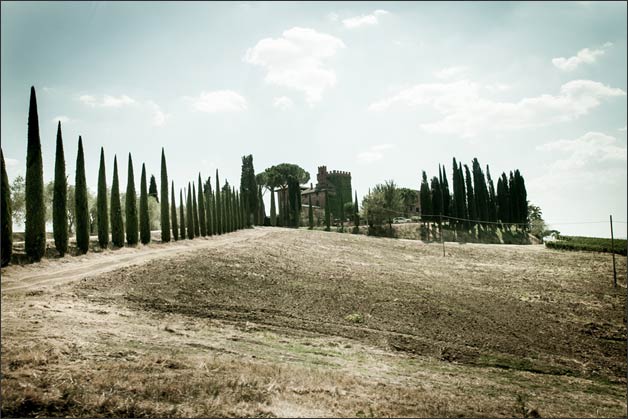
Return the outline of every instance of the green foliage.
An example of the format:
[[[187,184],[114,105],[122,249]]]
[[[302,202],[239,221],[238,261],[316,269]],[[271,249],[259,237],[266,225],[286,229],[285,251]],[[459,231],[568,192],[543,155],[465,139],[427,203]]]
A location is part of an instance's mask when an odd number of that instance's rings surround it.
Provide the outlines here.
[[[259,207],[260,203],[258,197],[258,187],[253,164],[253,155],[242,156],[241,184],[240,187],[240,193],[247,198],[248,206],[248,218],[252,217],[255,225],[260,225],[259,214]]]
[[[183,196],[183,192],[184,191],[180,190],[180,204],[179,208],[180,216],[180,236],[182,240],[186,238],[186,217],[185,219],[186,213],[184,207]]]
[[[625,256],[627,255],[627,240],[623,239],[614,239],[614,243],[611,243],[611,239],[574,236],[566,236],[560,235],[556,241],[549,241],[545,243],[546,247],[561,250],[590,251],[609,253],[612,251],[617,254]]]
[[[431,221],[433,213],[432,202],[432,195],[429,186],[426,173],[424,170],[422,173],[422,180],[420,188],[420,200],[421,214],[422,220],[427,221]]]
[[[156,198],[152,196],[148,196],[148,206],[149,222],[150,230],[156,230],[160,229],[161,225],[161,203],[157,202]]]
[[[310,230],[312,230],[314,226],[314,220],[312,204],[311,197],[311,193],[308,197],[308,226]]]
[[[150,180],[150,185],[148,191],[148,196],[152,196],[155,198],[158,203],[159,201],[157,190],[156,181],[154,175],[151,175]]]
[[[162,196],[160,213],[161,239],[162,242],[168,242],[171,240],[170,229],[169,202],[168,189],[168,180],[167,167],[164,149],[162,147],[161,164],[161,198]],[[176,208],[173,215],[176,216]]]
[[[25,251],[28,257],[33,261],[38,261],[43,257],[46,246],[45,217],[46,217],[44,199],[43,165],[42,160],[41,145],[39,132],[38,115],[35,89],[31,86],[28,122],[28,138],[26,164],[25,191]]]
[[[195,184],[193,182],[192,184],[192,206],[193,214],[194,236],[199,238],[200,234],[200,228],[199,215],[196,194]]]
[[[143,163],[142,168],[140,186],[140,199],[139,212],[140,234],[140,240],[142,244],[148,244],[151,238],[150,233],[150,221],[148,203],[148,194],[146,180],[146,174],[145,165]]]
[[[175,241],[179,241],[179,233],[177,217],[176,204],[176,199],[174,187],[174,183],[172,180],[171,185],[171,214],[172,228],[172,235]]]
[[[288,180],[288,189],[289,211],[289,226],[291,227],[298,228],[300,221],[301,199],[301,192],[299,182],[295,177],[290,177]]]
[[[101,147],[100,163],[98,177],[97,209],[98,215],[98,238],[100,247],[103,249],[107,248],[109,241],[109,217],[107,199],[107,193],[106,176],[104,152],[104,148]]]
[[[138,242],[138,225],[139,227],[137,204],[137,196],[134,181],[134,172],[131,154],[129,152],[128,163],[127,185],[125,197],[126,239],[129,246],[135,246]]]
[[[0,148],[1,168],[1,179],[0,200],[1,228],[0,232],[1,240],[1,267],[7,266],[10,263],[12,254],[12,226],[11,201],[9,183],[3,153]]]
[[[270,213],[270,218],[271,226],[276,226],[277,222],[276,206],[275,199],[275,192],[274,188],[271,188],[270,191],[271,192],[270,199],[271,204]]]
[[[186,212],[187,222],[187,237],[191,240],[195,238],[194,231],[193,205],[192,200],[192,190],[190,182],[188,183],[187,196]]]
[[[351,176],[339,173],[328,173],[327,180],[331,191],[330,196],[330,206],[331,216],[334,218],[344,219],[344,208],[343,206],[345,201],[350,198],[352,190],[351,183]]]
[[[438,177],[433,177],[431,180],[431,197],[432,211],[433,217],[431,217],[433,221],[437,221],[440,222],[440,215],[442,214],[443,206],[443,198],[440,183]]]
[[[472,183],[472,178],[468,166],[464,164],[465,172],[465,183],[467,194],[467,200],[468,218],[472,220],[477,220],[477,210],[474,191]],[[475,223],[471,222],[472,227]]]
[[[355,193],[355,198],[353,206],[354,224],[353,233],[356,234],[359,232],[360,219],[359,212],[358,200],[357,195],[357,190]]]
[[[199,220],[199,224],[200,235],[204,237],[207,235],[206,213],[205,198],[204,200],[203,186],[200,173],[199,172],[198,179],[198,200]]]
[[[494,183],[491,177],[489,167],[487,164],[486,169],[488,188],[488,217],[489,221],[493,222],[497,222],[497,200]]]
[[[207,234],[211,236],[211,235],[215,234],[214,225],[213,204],[213,195],[211,185],[211,180],[209,176],[208,176],[204,186],[205,188],[205,193],[206,215],[206,224]]]
[[[404,216],[409,216],[409,212],[415,207],[419,196],[416,191],[408,188],[399,188],[401,196],[404,206]]]
[[[67,251],[68,247],[68,227],[67,182],[64,153],[61,129],[61,124],[59,121],[57,130],[55,164],[55,173],[53,199],[53,231],[55,246],[61,257],[63,257]]]
[[[25,218],[25,180],[23,176],[19,175],[13,179],[10,188],[10,197],[12,205],[12,219],[15,223],[19,224],[24,222]]]
[[[110,214],[112,243],[114,247],[124,247],[124,224],[123,220],[119,189],[119,184],[117,160],[117,156],[114,156],[113,177],[111,192],[111,203]]]
[[[85,174],[84,155],[81,135],[79,138],[76,168],[75,189],[75,201],[76,233],[77,247],[80,253],[86,253],[89,248],[90,230],[88,200],[88,195]]]
[[[472,162],[472,167],[474,190],[474,195],[477,219],[484,221],[489,221],[489,197],[484,174],[480,166],[478,159],[474,158]]]

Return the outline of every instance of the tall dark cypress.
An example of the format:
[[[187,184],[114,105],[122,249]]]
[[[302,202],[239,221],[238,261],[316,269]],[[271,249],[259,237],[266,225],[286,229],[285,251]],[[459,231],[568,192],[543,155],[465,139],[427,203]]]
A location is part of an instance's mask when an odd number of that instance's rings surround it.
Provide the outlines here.
[[[211,200],[210,205],[211,203],[212,221],[212,230],[214,235],[215,235],[219,234],[218,223],[218,216],[217,211],[218,211],[216,203],[216,191],[214,191],[211,196]]]
[[[266,216],[265,210],[265,206],[263,200],[262,190],[262,186],[258,184],[258,191],[257,200],[258,204],[259,216],[258,221],[259,225],[264,225]],[[301,199],[300,190],[299,188],[298,198],[298,202],[299,208],[301,205]]]
[[[253,155],[242,156],[241,182],[240,189],[242,195],[246,197],[248,217],[253,219],[253,223],[256,225],[260,225],[259,213],[258,190],[253,163]]]
[[[461,204],[462,214],[461,218],[469,219],[469,208],[467,202],[466,186],[463,172],[461,163],[459,163],[458,168],[458,172],[459,182],[461,186]],[[465,224],[468,226],[468,222]]]
[[[442,199],[442,193],[440,183],[438,177],[433,177],[431,180],[431,204],[433,217],[432,220],[440,222],[440,216],[443,210]]]
[[[422,170],[422,179],[420,189],[420,197],[421,217],[421,221],[426,222],[432,221],[433,217],[432,198],[427,178],[426,172]]]
[[[140,225],[140,240],[142,244],[149,244],[151,237],[150,223],[148,207],[148,195],[146,179],[145,163],[142,166],[141,178],[140,193],[139,219]]]
[[[55,246],[61,257],[63,257],[67,251],[68,247],[68,229],[67,206],[67,183],[64,152],[62,139],[61,126],[60,120],[58,124],[56,143],[55,172],[53,199],[53,229]]]
[[[451,204],[450,216],[456,218],[462,218],[459,214],[460,210],[459,209],[460,205],[459,200],[459,189],[457,173],[457,162],[454,156],[452,163],[452,169],[453,167],[452,175],[452,180],[453,194]],[[453,224],[457,225],[460,222],[457,220],[451,220]]]
[[[519,222],[520,217],[519,216],[519,194],[517,182],[512,171],[510,171],[509,176],[509,205],[510,217],[511,223],[515,224]]]
[[[204,198],[203,187],[200,172],[198,178],[198,199],[199,221],[199,225],[200,235],[204,237],[207,235],[206,216],[205,200]]]
[[[187,196],[186,212],[187,222],[187,236],[189,240],[194,239],[195,235],[193,211],[192,195],[192,191],[190,182],[188,183]]]
[[[467,196],[468,214],[468,218],[472,220],[476,220],[478,219],[477,215],[475,198],[471,175],[468,166],[464,164],[465,172],[465,179]],[[470,221],[471,225],[475,225],[475,221]]]
[[[43,168],[36,96],[34,87],[31,87],[28,123],[28,135],[25,184],[25,251],[28,257],[33,261],[38,261],[44,256],[46,245],[45,216],[45,209],[43,187]]]
[[[179,208],[180,220],[180,236],[183,241],[186,237],[186,213],[184,207],[183,195],[183,191],[181,189],[180,191],[180,204]]]
[[[277,217],[276,210],[275,196],[275,192],[274,188],[270,188],[270,223],[272,227],[276,226],[276,221]]]
[[[489,166],[486,166],[486,171],[488,187],[488,217],[489,221],[493,222],[497,222],[497,204],[495,188],[492,178],[491,178]]]
[[[216,218],[217,234],[224,234],[224,229],[222,217],[223,217],[221,197],[221,192],[220,187],[218,170],[216,170],[216,185],[215,190],[216,198],[215,196],[216,203],[215,201],[216,209]]]
[[[174,183],[172,180],[171,185],[171,214],[172,235],[175,241],[179,241],[179,234],[177,218],[176,203],[176,197],[174,187]]]
[[[125,204],[126,226],[126,241],[129,246],[135,246],[138,242],[138,227],[139,223],[138,220],[137,197],[134,181],[134,172],[131,154],[129,152],[128,163],[128,170],[126,194]]]
[[[0,211],[1,215],[1,229],[0,233],[1,237],[1,267],[7,266],[10,263],[12,254],[12,208],[10,194],[10,188],[3,153],[0,148],[1,168],[1,187],[0,191],[1,197],[0,201],[1,205]]]
[[[440,185],[442,189],[443,197],[443,216],[451,216],[451,209],[452,205],[451,194],[446,174],[446,170],[444,164],[442,167],[442,180],[440,181]]]
[[[239,191],[236,191],[236,215],[237,219],[238,229],[239,230],[243,228],[243,221],[241,207],[241,203],[240,198]]]
[[[510,214],[511,212],[509,206],[510,199],[509,194],[508,180],[507,175],[503,172],[501,176],[498,181],[497,190],[498,212],[498,216],[501,223],[506,224],[511,223]]]
[[[164,148],[162,146],[161,165],[161,204],[160,213],[161,235],[161,242],[168,242],[171,240],[170,229],[169,204],[168,189],[168,178],[166,161]]]
[[[157,190],[156,181],[154,175],[151,175],[150,180],[150,185],[148,191],[148,196],[152,196],[157,200],[155,201],[159,202],[159,199]]]
[[[117,160],[117,156],[114,156],[113,177],[111,192],[111,206],[110,210],[111,228],[111,238],[113,246],[118,247],[124,247],[124,229],[119,188],[119,184]]]
[[[325,229],[326,231],[330,231],[331,223],[329,200],[328,190],[326,188],[324,194],[325,198],[325,202],[324,211],[326,228]]]
[[[205,183],[205,190],[206,194],[205,198],[206,202],[206,214],[207,234],[211,236],[215,234],[214,227],[213,204],[212,206],[213,198],[213,194],[211,186],[211,180],[209,176]]]
[[[472,162],[473,179],[475,194],[474,192],[476,206],[477,216],[480,221],[488,221],[489,216],[488,211],[488,203],[489,199],[488,192],[486,185],[486,181],[480,165],[478,159],[474,158]]]
[[[357,191],[355,193],[354,209],[353,207],[354,213],[354,232],[357,233],[359,232],[360,219],[359,214],[359,208],[358,204]]]
[[[195,237],[199,237],[200,235],[200,230],[199,215],[197,202],[196,195],[195,185],[193,181],[192,184],[192,203],[193,215],[194,233]]]
[[[109,219],[107,199],[106,173],[105,166],[104,148],[101,147],[100,163],[98,177],[97,205],[98,231],[98,239],[101,249],[107,249],[109,242]]]
[[[88,205],[87,189],[85,173],[84,154],[81,135],[79,137],[76,168],[75,187],[75,215],[77,248],[80,253],[87,253],[89,248],[90,232]]]

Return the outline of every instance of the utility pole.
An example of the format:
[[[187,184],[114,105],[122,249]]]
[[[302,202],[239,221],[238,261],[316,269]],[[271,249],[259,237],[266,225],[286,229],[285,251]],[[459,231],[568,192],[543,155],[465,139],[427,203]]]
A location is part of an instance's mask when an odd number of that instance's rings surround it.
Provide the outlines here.
[[[610,219],[611,239],[611,249],[613,265],[613,270],[614,286],[616,289],[617,285],[617,280],[616,267],[615,260],[614,245],[613,224],[612,219],[612,215],[610,215]]]

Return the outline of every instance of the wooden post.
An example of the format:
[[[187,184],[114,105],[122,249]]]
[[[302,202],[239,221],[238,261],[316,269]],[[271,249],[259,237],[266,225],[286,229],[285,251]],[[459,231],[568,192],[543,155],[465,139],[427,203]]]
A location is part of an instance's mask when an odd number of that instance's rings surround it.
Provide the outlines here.
[[[613,269],[614,287],[616,288],[617,286],[617,282],[616,265],[615,261],[614,244],[613,226],[612,219],[612,215],[610,215],[610,219],[611,239],[611,249],[613,265]]]

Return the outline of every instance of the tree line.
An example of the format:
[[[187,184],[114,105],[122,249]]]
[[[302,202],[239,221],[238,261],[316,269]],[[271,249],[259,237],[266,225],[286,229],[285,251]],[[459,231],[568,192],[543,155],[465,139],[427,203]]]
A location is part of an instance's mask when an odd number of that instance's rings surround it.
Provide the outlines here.
[[[164,148],[161,154],[161,185],[159,198],[154,175],[147,188],[146,166],[142,163],[139,200],[137,196],[132,155],[128,154],[128,171],[126,192],[121,200],[117,156],[113,159],[113,177],[110,190],[107,185],[105,150],[101,146],[95,214],[91,214],[88,203],[90,195],[86,182],[83,142],[79,135],[76,163],[75,186],[67,184],[61,122],[57,127],[54,179],[52,186],[52,223],[55,248],[62,258],[68,251],[68,243],[72,225],[75,231],[77,253],[82,254],[89,252],[90,232],[95,223],[100,248],[132,246],[151,243],[151,219],[149,202],[159,203],[159,207],[152,212],[159,214],[162,242],[225,234],[259,223],[260,215],[258,208],[261,197],[261,187],[252,194],[243,176],[240,192],[226,182],[221,186],[217,169],[214,190],[209,176],[203,183],[200,172],[196,182],[188,182],[187,188],[179,189],[179,213],[177,209],[174,181],[169,182]],[[29,108],[26,168],[24,183],[24,235],[25,253],[32,262],[39,261],[44,255],[46,247],[46,206],[44,193],[43,168],[36,96],[35,89],[31,87]],[[10,263],[12,252],[12,211],[11,192],[3,153],[0,149],[2,172],[1,207],[2,267]],[[244,156],[243,161],[243,175],[245,171],[245,160],[252,170],[252,156]]]

